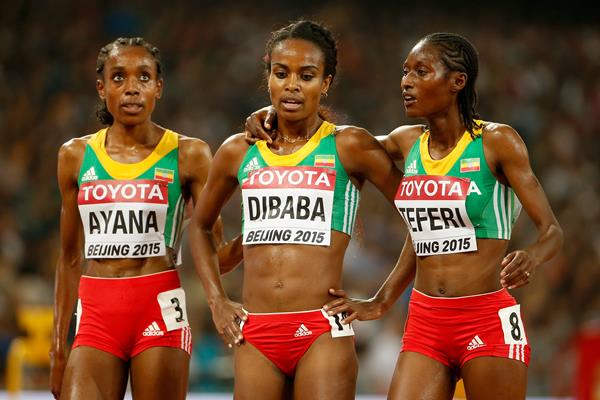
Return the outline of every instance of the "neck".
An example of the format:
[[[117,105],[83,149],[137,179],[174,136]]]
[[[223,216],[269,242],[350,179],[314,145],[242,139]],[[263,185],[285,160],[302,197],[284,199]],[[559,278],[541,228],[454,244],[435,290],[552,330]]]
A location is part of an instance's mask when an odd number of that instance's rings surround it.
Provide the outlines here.
[[[143,124],[130,126],[121,124],[116,122],[108,128],[106,141],[106,145],[133,146],[139,145],[146,146],[155,146],[160,139],[163,130],[151,121],[149,120]]]
[[[319,128],[323,121],[316,113],[309,118],[297,121],[291,121],[282,119],[278,119],[277,124],[277,129],[280,135],[281,135],[288,139],[295,140],[309,140]]]
[[[453,148],[463,135],[466,129],[459,115],[457,107],[454,107],[445,114],[427,118],[430,134],[430,144],[443,148]]]

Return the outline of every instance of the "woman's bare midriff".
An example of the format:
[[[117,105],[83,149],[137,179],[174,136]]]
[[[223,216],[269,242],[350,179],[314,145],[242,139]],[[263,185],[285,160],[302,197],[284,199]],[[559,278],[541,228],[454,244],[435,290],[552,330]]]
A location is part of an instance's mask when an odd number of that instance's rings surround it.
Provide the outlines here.
[[[243,303],[246,310],[252,312],[288,312],[318,309],[333,298],[328,293],[329,288],[340,288],[344,256],[350,237],[338,231],[331,231],[331,246],[293,245],[289,244],[275,245],[270,244],[266,245],[244,246],[244,280]]]

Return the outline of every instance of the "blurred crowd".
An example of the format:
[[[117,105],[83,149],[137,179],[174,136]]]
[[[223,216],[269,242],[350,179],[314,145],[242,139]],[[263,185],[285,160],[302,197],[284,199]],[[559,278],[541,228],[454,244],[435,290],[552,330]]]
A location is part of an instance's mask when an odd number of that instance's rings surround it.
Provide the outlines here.
[[[453,31],[468,37],[480,52],[479,111],[483,119],[506,123],[518,130],[528,146],[533,167],[564,230],[566,243],[559,257],[539,268],[528,287],[512,291],[522,305],[529,340],[533,348],[529,379],[529,395],[564,395],[572,393],[576,375],[578,333],[600,325],[600,88],[600,29],[595,18],[570,21],[550,12],[551,22],[532,12],[512,17],[478,6],[450,10],[443,7],[368,7],[352,2],[320,2],[290,5],[226,1],[218,4],[138,1],[130,6],[110,1],[13,1],[0,3],[0,328],[0,364],[3,368],[9,342],[20,333],[15,311],[26,304],[52,304],[55,261],[58,257],[60,200],[56,182],[56,157],[59,146],[70,138],[93,133],[102,127],[96,121],[95,63],[99,48],[119,36],[142,36],[161,49],[166,91],[154,114],[155,121],[178,132],[208,141],[214,153],[224,139],[242,129],[246,115],[268,103],[262,61],[269,32],[301,16],[325,22],[339,38],[339,70],[327,101],[340,122],[366,127],[375,135],[385,134],[403,123],[419,123],[405,118],[399,84],[404,57],[419,38],[432,31]],[[372,188],[366,188],[359,213],[358,231],[347,252],[343,286],[354,296],[372,296],[393,266],[407,233],[395,211]],[[232,386],[232,356],[216,335],[188,249],[180,272],[188,297],[188,310],[194,335],[191,391],[230,391]],[[404,294],[384,320],[355,324],[356,342],[360,357],[359,392],[386,392],[400,346],[408,296]],[[515,228],[510,249],[524,247],[536,237],[535,227],[524,213]],[[223,213],[228,238],[239,234],[241,214],[236,200]],[[224,277],[229,295],[240,301],[242,267]]]

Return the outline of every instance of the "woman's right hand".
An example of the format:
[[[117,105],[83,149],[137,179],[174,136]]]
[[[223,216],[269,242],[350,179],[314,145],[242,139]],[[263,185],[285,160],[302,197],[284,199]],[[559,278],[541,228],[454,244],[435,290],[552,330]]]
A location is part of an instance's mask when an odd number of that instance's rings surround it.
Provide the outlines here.
[[[53,395],[55,399],[59,399],[60,397],[62,383],[65,369],[66,365],[66,357],[63,351],[50,351],[50,388]]]
[[[267,106],[254,112],[246,119],[245,128],[245,140],[250,146],[260,140],[264,140],[271,144],[273,140],[277,135],[276,130],[273,130],[277,115],[274,106]]]
[[[232,301],[228,299],[225,299],[216,301],[212,307],[212,313],[213,321],[218,332],[222,339],[228,346],[230,349],[234,344],[240,346],[243,341],[243,337],[241,325],[241,321],[246,321],[247,315],[241,304]]]
[[[344,324],[348,324],[355,320],[362,320],[360,321],[379,319],[386,311],[382,303],[375,298],[373,298],[366,300],[349,298],[343,289],[328,289],[330,294],[339,298],[329,302],[322,307],[330,316],[344,312],[346,316],[341,322]]]

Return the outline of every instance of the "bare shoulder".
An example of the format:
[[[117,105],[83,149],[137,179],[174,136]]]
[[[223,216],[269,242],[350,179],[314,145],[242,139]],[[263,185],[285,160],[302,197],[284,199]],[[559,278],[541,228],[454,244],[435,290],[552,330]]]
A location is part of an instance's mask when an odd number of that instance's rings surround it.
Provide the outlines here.
[[[178,134],[179,146],[180,157],[184,159],[196,159],[206,157],[211,157],[211,151],[210,146],[206,142],[201,139]]]
[[[86,145],[92,135],[87,135],[81,137],[73,138],[62,144],[59,150],[58,156],[58,160],[59,164],[80,164],[84,154]]]
[[[388,140],[392,141],[399,147],[403,149],[410,149],[418,139],[421,134],[425,131],[426,127],[423,125],[405,125],[395,128],[388,136]]]
[[[375,145],[377,141],[374,136],[370,134],[370,132],[363,128],[355,126],[349,125],[342,125],[340,126],[336,126],[336,142],[337,146],[340,146],[354,148],[357,146],[362,146],[370,143]]]
[[[218,150],[218,153],[231,156],[235,155],[244,154],[248,150],[249,146],[245,139],[245,133],[237,133],[230,136],[223,142]]]
[[[517,152],[519,153],[527,151],[524,141],[514,128],[509,125],[495,122],[484,122],[483,137],[485,146],[491,148],[495,153],[510,152]]]

